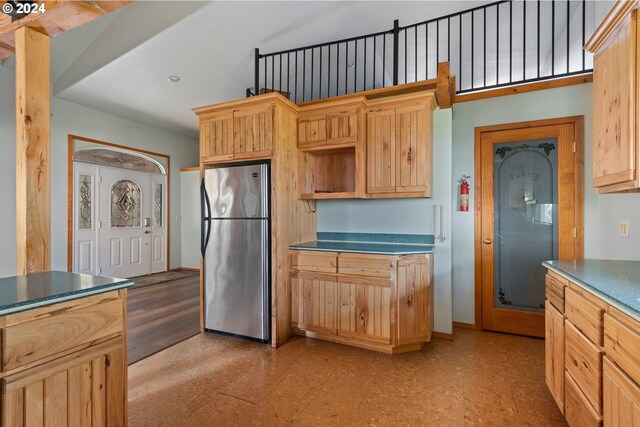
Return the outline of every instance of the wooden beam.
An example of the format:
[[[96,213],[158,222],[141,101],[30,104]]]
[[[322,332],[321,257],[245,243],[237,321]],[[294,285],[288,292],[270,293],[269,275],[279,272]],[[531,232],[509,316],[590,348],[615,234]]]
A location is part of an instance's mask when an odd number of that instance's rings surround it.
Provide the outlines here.
[[[453,102],[455,103],[472,101],[516,94],[561,87],[592,82],[593,78],[593,73],[554,79],[500,88],[475,92],[459,95],[455,95]]]
[[[437,103],[440,108],[451,108],[452,104],[451,89],[450,66],[448,62],[438,63],[437,71],[436,96]]]
[[[6,15],[0,14],[0,60],[13,55],[14,44],[13,37],[14,33],[20,28],[28,27],[49,36],[51,38],[71,29],[75,28],[103,15],[118,9],[131,2],[131,0],[93,1],[53,0],[35,2],[39,4],[44,4],[45,13],[33,13],[17,21],[13,21]]]
[[[51,227],[50,222],[50,45],[50,40],[48,36],[26,27],[22,27],[15,32],[16,62],[16,201],[17,275],[50,270],[51,253],[50,244]]]

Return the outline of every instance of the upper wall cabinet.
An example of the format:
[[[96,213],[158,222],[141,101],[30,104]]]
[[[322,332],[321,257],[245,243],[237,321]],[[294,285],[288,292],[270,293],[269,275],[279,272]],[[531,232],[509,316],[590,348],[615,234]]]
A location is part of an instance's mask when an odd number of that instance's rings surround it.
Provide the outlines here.
[[[366,104],[364,98],[357,97],[344,100],[328,100],[301,107],[298,119],[298,140],[300,171],[301,199],[318,199],[359,198],[365,195],[365,165]]]
[[[435,100],[432,91],[373,102],[369,106],[367,133],[367,197],[431,197],[432,162],[432,113],[435,107]]]
[[[274,106],[272,102],[254,104],[249,104],[226,108],[217,107],[212,111],[205,111],[200,113],[200,161],[204,164],[218,163],[227,161],[260,158],[269,158],[272,154],[274,118]]]
[[[640,80],[638,73],[639,52],[636,2],[618,1],[584,48],[594,54],[593,89],[593,184],[598,193],[608,193],[634,191],[640,190],[640,171],[638,167],[640,160],[640,140],[637,128],[637,116],[640,109],[638,93],[638,84]]]

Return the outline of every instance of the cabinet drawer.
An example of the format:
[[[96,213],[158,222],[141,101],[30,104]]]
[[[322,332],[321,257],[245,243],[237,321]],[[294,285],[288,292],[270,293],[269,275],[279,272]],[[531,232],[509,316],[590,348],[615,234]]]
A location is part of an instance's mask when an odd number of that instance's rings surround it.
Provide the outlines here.
[[[601,394],[602,374],[602,350],[592,343],[568,321],[565,321],[565,366],[567,371],[579,387],[597,414],[600,415],[602,406]]]
[[[97,304],[53,315],[49,317],[9,326],[3,330],[2,343],[2,371],[4,372],[54,355],[123,331],[123,304],[116,294],[111,298],[105,294],[105,298]]]
[[[392,265],[391,259],[385,255],[373,255],[351,254],[340,254],[338,265],[338,273],[361,276],[380,277],[389,278],[390,276]]]
[[[612,309],[611,314],[605,314],[605,332],[604,345],[605,353],[636,382],[640,384],[640,329],[633,328],[638,324],[616,310]]]
[[[602,421],[590,405],[569,373],[565,373],[565,418],[570,427],[600,427]]]
[[[337,269],[337,254],[330,252],[316,252],[292,251],[290,254],[291,270],[309,271],[327,273],[336,273]]]
[[[566,283],[561,282],[556,279],[557,275],[546,274],[546,285],[545,294],[548,301],[557,309],[562,313],[564,313],[565,293]]]
[[[603,344],[603,316],[606,305],[602,302],[597,302],[594,297],[587,296],[585,291],[579,290],[572,286],[568,286],[565,292],[565,314],[567,319],[588,338],[594,343],[601,347]]]
[[[640,425],[640,387],[613,363],[607,356],[604,357],[603,384],[603,421],[606,426],[636,426]]]

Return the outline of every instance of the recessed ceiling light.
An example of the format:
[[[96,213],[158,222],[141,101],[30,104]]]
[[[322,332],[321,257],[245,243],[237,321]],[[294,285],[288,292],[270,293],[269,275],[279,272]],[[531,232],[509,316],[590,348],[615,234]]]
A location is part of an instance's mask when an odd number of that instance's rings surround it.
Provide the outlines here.
[[[175,76],[170,76],[169,75],[168,80],[173,83],[177,83],[181,81],[181,77],[179,76],[177,76],[173,75]]]

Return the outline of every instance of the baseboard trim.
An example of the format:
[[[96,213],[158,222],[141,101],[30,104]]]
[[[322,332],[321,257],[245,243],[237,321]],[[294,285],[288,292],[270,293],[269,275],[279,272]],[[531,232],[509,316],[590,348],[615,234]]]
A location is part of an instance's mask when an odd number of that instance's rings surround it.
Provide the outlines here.
[[[462,322],[458,322],[454,321],[453,323],[453,327],[456,328],[460,329],[477,330],[481,330],[481,328],[480,328],[474,324],[471,324]]]
[[[181,268],[176,268],[168,270],[171,272],[179,272],[181,271],[199,273],[200,271],[200,269],[195,268],[191,268],[179,267]]]
[[[432,332],[432,337],[449,341],[453,341],[454,340],[454,336],[453,334],[438,332],[433,331],[435,332]]]

